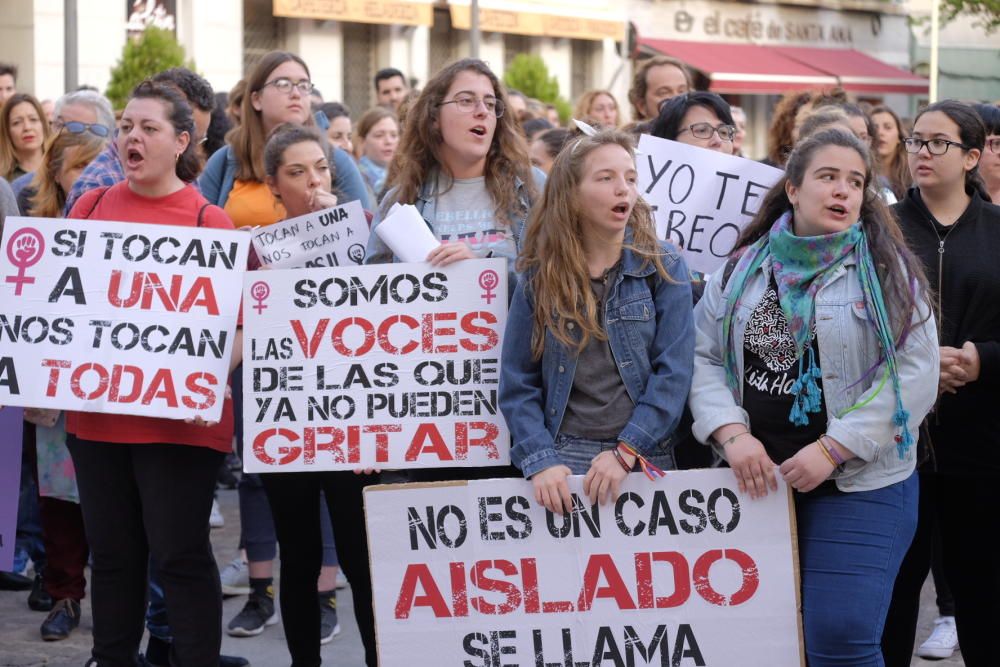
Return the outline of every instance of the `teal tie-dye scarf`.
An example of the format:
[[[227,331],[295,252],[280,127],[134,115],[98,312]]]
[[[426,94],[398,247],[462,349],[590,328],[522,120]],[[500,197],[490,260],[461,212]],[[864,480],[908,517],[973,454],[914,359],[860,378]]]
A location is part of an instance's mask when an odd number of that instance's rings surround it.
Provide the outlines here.
[[[896,438],[899,455],[903,458],[913,440],[907,428],[908,414],[902,405],[892,332],[878,277],[860,221],[843,231],[828,235],[805,237],[796,236],[792,229],[792,212],[788,211],[775,221],[769,233],[747,248],[736,265],[730,280],[733,286],[728,299],[723,319],[724,363],[727,381],[734,395],[738,395],[739,381],[736,375],[736,352],[733,347],[732,328],[735,309],[750,277],[754,275],[767,257],[771,257],[780,306],[788,323],[789,331],[795,342],[799,361],[799,378],[792,387],[794,400],[789,420],[800,426],[808,423],[808,414],[821,410],[821,391],[816,381],[821,373],[810,344],[815,316],[815,296],[831,274],[848,256],[854,255],[869,317],[880,340],[887,368],[896,392],[897,408],[892,421],[903,430]]]

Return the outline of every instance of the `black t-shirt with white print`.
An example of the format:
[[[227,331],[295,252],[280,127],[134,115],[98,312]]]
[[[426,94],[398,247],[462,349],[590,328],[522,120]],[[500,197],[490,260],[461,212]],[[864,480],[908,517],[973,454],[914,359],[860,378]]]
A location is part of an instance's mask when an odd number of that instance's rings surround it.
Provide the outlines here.
[[[799,362],[794,339],[790,333],[787,320],[779,304],[776,286],[773,279],[767,291],[755,307],[746,325],[744,342],[743,406],[751,417],[751,433],[763,443],[768,454],[775,463],[780,464],[814,441],[826,431],[827,419],[825,398],[821,399],[821,409],[816,413],[807,413],[809,421],[807,425],[797,426],[790,421],[789,416],[794,400],[791,389],[799,374]],[[810,341],[818,365],[819,355],[814,327]],[[822,391],[822,379],[817,377],[817,384]]]

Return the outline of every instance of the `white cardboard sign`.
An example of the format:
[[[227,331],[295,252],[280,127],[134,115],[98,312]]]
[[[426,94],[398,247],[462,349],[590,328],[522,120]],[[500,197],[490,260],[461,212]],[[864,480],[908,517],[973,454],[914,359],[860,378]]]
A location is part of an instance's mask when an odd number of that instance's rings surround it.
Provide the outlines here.
[[[349,266],[363,264],[369,233],[369,229],[364,211],[359,200],[301,216],[256,229],[252,233],[254,250],[263,267],[278,269]]]
[[[566,516],[553,515],[536,503],[531,482],[515,479],[375,486],[364,490],[379,661],[385,667],[456,665],[475,667],[692,666],[787,667],[805,665],[798,609],[797,556],[789,490],[779,479],[779,491],[757,501],[739,493],[731,470],[673,472],[654,484],[640,474],[631,474],[618,497],[605,505],[591,505],[582,491],[582,476],[569,478],[576,511]]]
[[[220,419],[241,298],[242,277],[246,267],[249,237],[238,232],[217,229],[88,220],[10,217],[5,220],[0,263],[0,404],[181,419],[198,416],[212,422]]]
[[[639,192],[653,209],[658,236],[681,246],[688,268],[708,274],[722,265],[733,248],[743,226],[752,219],[767,192],[783,175],[782,171],[755,161],[644,134],[640,137],[639,150],[636,160],[639,177]]]
[[[443,268],[422,263],[252,272],[245,279],[244,396],[245,471],[250,472],[340,470],[369,467],[393,468],[500,465],[509,463],[509,434],[498,406],[500,356],[507,311],[507,276],[504,259],[466,260]]]

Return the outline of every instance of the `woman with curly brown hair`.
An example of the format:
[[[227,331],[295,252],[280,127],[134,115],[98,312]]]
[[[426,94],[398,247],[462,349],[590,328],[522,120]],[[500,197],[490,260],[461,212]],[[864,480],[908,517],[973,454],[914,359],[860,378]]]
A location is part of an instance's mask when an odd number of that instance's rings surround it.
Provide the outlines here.
[[[768,132],[766,164],[777,167],[783,167],[794,145],[794,132],[798,113],[812,98],[812,94],[808,91],[798,91],[800,92],[787,93],[777,104],[773,112],[771,125]]]
[[[881,105],[874,108],[870,115],[876,130],[873,146],[879,165],[879,173],[887,182],[897,199],[904,198],[912,180],[908,165],[907,156],[903,143],[904,135],[903,127],[897,114],[887,106]]]

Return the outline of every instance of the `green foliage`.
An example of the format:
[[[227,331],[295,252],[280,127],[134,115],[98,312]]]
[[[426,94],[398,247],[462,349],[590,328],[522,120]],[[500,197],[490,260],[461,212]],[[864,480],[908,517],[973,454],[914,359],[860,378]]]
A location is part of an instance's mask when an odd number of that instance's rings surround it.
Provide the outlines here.
[[[571,116],[572,108],[569,102],[559,95],[559,85],[555,76],[550,76],[546,65],[541,57],[536,55],[518,54],[506,69],[504,76],[504,83],[510,88],[516,89],[528,97],[536,99],[544,103],[554,104],[559,113],[560,119],[565,123]]]
[[[121,58],[113,69],[106,95],[117,110],[124,107],[133,88],[142,81],[162,71],[175,67],[185,66],[193,70],[195,65],[190,61],[185,62],[185,53],[183,48],[177,41],[172,32],[154,27],[148,27],[137,40],[130,39],[126,42]]]
[[[1000,29],[1000,0],[942,0],[942,16],[945,22],[950,21],[960,14],[968,15],[975,19],[975,25],[983,27],[988,35]]]

